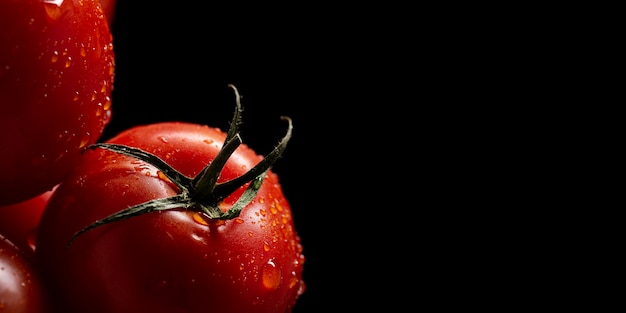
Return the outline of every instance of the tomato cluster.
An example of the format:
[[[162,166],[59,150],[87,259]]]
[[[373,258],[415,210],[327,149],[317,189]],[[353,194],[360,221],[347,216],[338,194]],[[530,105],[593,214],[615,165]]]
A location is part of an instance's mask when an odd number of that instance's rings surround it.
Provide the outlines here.
[[[85,312],[104,313],[144,312],[290,313],[305,288],[302,273],[305,259],[290,207],[277,176],[271,168],[281,156],[291,138],[292,120],[284,116],[285,133],[269,154],[262,156],[243,143],[239,129],[244,113],[236,86],[229,86],[234,93],[234,107],[228,130],[182,121],[162,122],[131,127],[104,141],[102,135],[114,113],[112,94],[115,72],[115,59],[111,27],[116,2],[111,0],[0,0],[0,145],[3,149],[0,163],[0,312],[63,313]]]

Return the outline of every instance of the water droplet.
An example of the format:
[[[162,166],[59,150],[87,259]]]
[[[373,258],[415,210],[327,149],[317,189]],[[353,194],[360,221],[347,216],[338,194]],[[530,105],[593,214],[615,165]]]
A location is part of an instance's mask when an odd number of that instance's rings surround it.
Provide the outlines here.
[[[164,136],[159,136],[157,139],[164,143],[168,143],[168,141],[166,137]]]
[[[36,245],[36,230],[33,230],[28,234],[27,239],[27,245],[33,250],[31,251],[35,251]]]
[[[107,111],[110,110],[112,102],[111,97],[107,96],[105,98],[105,102],[103,108],[103,109]]]
[[[64,1],[65,0],[44,0],[44,3],[48,4],[52,4],[58,6],[56,7],[60,7]]]
[[[208,222],[205,217],[204,214],[198,212],[194,212],[192,216],[193,220],[198,223],[204,225],[208,225]]]
[[[91,139],[91,137],[90,133],[87,132],[83,137],[79,145],[80,148],[83,148],[87,146]]]
[[[202,236],[198,234],[194,233],[192,233],[191,236],[194,240],[199,241],[203,241],[201,242],[205,241],[205,238]]]
[[[44,6],[46,13],[47,21],[51,24],[55,22],[57,20],[62,16],[61,6],[64,1],[65,0],[44,0],[45,6]]]
[[[282,278],[281,270],[279,266],[273,261],[271,260],[262,266],[262,280],[263,286],[267,289],[272,290],[276,290],[280,286]]]
[[[292,270],[291,275],[288,284],[288,286],[290,289],[296,286],[300,281],[297,276],[294,270],[293,272]]]

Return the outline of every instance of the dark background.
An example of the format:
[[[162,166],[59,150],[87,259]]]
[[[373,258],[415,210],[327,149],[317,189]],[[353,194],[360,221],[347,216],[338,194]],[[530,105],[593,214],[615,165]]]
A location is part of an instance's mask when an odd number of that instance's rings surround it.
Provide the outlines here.
[[[242,96],[243,111],[242,138],[258,154],[267,154],[284,134],[287,125],[279,116],[286,115],[293,119],[293,136],[283,156],[272,168],[280,177],[285,194],[291,204],[296,228],[301,237],[305,255],[304,278],[308,288],[296,305],[293,313],[320,312],[329,309],[368,307],[391,288],[380,279],[397,279],[381,261],[390,258],[393,250],[384,238],[391,228],[385,208],[386,198],[394,197],[379,189],[387,187],[383,179],[373,179],[381,173],[395,174],[382,161],[381,147],[393,145],[394,135],[388,135],[389,113],[397,104],[389,101],[392,94],[405,93],[392,72],[404,76],[406,67],[395,64],[397,52],[389,53],[383,41],[395,41],[393,29],[382,30],[380,19],[327,8],[207,8],[203,5],[154,5],[143,2],[120,0],[117,5],[112,31],[116,56],[116,73],[113,92],[112,119],[103,136],[102,141],[129,127],[161,121],[188,121],[227,129],[234,107],[234,94],[227,84],[234,84]],[[345,20],[359,15],[359,20]]]

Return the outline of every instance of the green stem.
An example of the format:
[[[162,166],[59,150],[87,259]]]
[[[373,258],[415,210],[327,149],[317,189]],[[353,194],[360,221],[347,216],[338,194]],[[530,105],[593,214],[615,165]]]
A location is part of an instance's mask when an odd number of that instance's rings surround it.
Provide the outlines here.
[[[172,197],[160,199],[154,199],[117,212],[94,222],[74,234],[68,243],[68,247],[80,235],[97,227],[151,212],[169,210],[189,210],[206,214],[209,218],[226,220],[237,217],[240,213],[257,195],[268,172],[284,151],[292,135],[292,120],[288,117],[280,117],[288,122],[287,132],[271,152],[249,171],[234,179],[221,183],[217,182],[224,167],[230,157],[242,143],[239,128],[242,110],[239,93],[233,85],[228,85],[234,90],[236,107],[225,142],[216,156],[199,174],[192,178],[185,176],[158,157],[148,152],[136,148],[123,145],[108,143],[98,143],[91,145],[90,149],[100,148],[138,159],[152,165],[165,174],[169,180],[179,188],[179,193]],[[218,208],[221,201],[246,184],[248,184],[247,188],[237,199],[228,211],[223,212]]]

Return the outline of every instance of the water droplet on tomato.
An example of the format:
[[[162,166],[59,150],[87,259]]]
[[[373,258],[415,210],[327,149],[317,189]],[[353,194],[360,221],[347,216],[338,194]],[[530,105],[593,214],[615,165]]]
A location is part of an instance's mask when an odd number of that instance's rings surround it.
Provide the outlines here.
[[[36,245],[36,230],[33,230],[28,234],[27,239],[27,245],[33,250],[31,251],[35,251]]]
[[[296,271],[292,271],[291,274],[288,284],[288,286],[290,289],[296,286],[300,281],[298,278],[296,273],[294,272]]]
[[[205,240],[205,239],[202,235],[194,233],[192,233],[190,237],[196,241],[200,242],[204,242]]]
[[[87,132],[82,138],[80,142],[79,147],[82,148],[86,147],[89,143],[91,139],[91,136],[89,132]]]
[[[51,24],[55,23],[55,22],[61,18],[62,14],[61,6],[64,0],[45,0],[44,2],[45,6],[44,6],[46,13],[46,21]]]
[[[262,268],[261,279],[263,286],[267,289],[272,290],[276,290],[280,286],[282,278],[282,274],[279,265],[272,260],[271,260],[264,264]]]
[[[112,101],[110,96],[106,96],[105,98],[105,102],[104,103],[103,108],[105,111],[109,111],[111,108]]]
[[[60,7],[64,1],[65,0],[44,0],[44,3],[48,4],[52,4],[58,7]]]
[[[194,212],[192,216],[193,220],[198,223],[204,225],[208,225],[208,223],[204,215],[204,214],[198,212]]]

